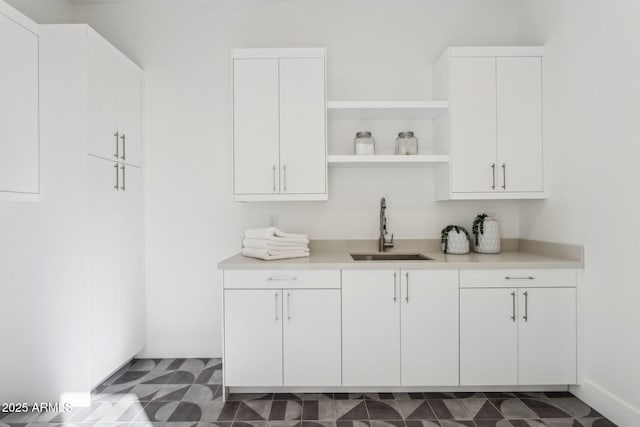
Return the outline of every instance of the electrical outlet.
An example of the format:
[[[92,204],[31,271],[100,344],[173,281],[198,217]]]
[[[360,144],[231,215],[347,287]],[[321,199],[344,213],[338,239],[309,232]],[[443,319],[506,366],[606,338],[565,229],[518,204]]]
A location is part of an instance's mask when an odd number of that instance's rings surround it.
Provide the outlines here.
[[[278,225],[278,216],[276,215],[270,214],[272,215],[268,215],[268,220],[270,228],[271,227],[277,227]]]

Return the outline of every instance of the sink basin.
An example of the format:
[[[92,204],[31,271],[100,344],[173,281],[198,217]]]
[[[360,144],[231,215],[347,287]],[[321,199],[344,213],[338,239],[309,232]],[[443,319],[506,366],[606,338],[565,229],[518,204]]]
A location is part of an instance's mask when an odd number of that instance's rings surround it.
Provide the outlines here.
[[[418,253],[351,253],[350,255],[354,261],[428,261],[433,259]]]

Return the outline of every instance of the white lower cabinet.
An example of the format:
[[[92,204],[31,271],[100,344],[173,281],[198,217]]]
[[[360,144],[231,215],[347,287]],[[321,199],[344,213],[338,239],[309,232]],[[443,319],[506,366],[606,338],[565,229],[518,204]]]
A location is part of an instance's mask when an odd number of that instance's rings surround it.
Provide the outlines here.
[[[302,270],[231,270],[224,273],[224,382],[227,387],[418,387],[576,385],[577,336],[576,269],[483,270],[426,269],[422,270],[369,269],[357,270]]]
[[[234,289],[224,291],[225,333],[224,364],[226,385],[241,386],[282,386],[282,290],[248,290]]]
[[[519,290],[519,337],[518,341],[519,357],[519,383],[525,385],[572,384],[577,383],[576,360],[576,288],[526,288]]]
[[[347,386],[421,386],[458,385],[458,276],[456,270],[355,270],[343,272],[343,384]]]
[[[576,373],[576,289],[569,287],[554,287],[550,288],[477,288],[460,290],[460,385],[536,385],[575,384],[577,380]]]
[[[517,326],[515,315],[515,289],[460,289],[460,384],[465,385],[510,385],[517,384]]]
[[[410,271],[402,271],[401,304],[401,383],[404,386],[447,386],[459,384],[458,314],[458,272],[454,270],[414,270]]]
[[[342,272],[342,310],[343,386],[391,386],[400,384],[400,301],[398,281],[399,272],[395,270],[354,270]]]
[[[243,280],[235,275],[233,289],[224,289],[224,353],[225,385],[238,387],[249,386],[337,386],[341,385],[340,289],[296,289],[297,279],[292,277],[286,284],[292,288],[260,289],[238,289],[235,280]],[[253,275],[247,271],[247,282],[250,286]]]
[[[336,386],[341,384],[340,293],[340,289],[284,289],[283,337],[284,386]]]

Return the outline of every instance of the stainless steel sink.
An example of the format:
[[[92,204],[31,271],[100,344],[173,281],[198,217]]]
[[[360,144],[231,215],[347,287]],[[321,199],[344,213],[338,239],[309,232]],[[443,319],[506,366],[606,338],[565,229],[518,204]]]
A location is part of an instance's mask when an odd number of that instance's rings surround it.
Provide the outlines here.
[[[351,253],[350,255],[354,261],[428,261],[433,259],[423,255],[419,253]]]

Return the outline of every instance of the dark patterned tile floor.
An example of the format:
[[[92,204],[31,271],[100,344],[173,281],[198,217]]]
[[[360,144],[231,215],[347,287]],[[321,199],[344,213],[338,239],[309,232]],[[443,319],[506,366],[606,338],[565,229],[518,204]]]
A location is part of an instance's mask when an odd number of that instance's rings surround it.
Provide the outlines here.
[[[68,413],[0,414],[0,427],[52,427],[56,426],[99,427],[610,427],[615,425],[568,392],[524,393],[489,392],[423,393],[324,393],[304,394],[281,393],[253,394],[232,394],[226,403],[222,402],[222,364],[220,359],[136,359],[127,365],[94,390],[92,407],[77,408]]]

